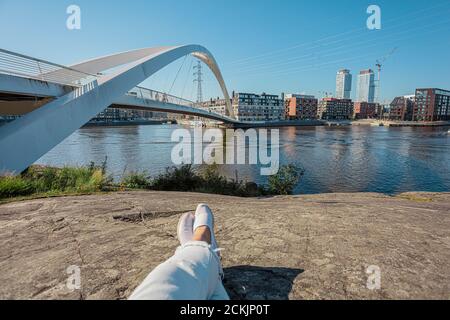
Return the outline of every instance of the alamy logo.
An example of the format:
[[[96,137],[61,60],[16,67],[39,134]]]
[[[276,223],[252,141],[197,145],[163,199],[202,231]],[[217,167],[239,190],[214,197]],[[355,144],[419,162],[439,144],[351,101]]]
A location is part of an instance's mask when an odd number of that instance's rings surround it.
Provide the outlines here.
[[[67,288],[71,291],[80,290],[81,288],[81,271],[80,267],[73,265],[74,266],[69,266],[66,271],[66,272],[68,276],[66,284]]]
[[[366,273],[367,274],[368,274],[367,284],[366,285],[369,290],[380,290],[381,288],[381,270],[379,266],[372,265],[367,268]]]
[[[279,129],[270,130],[264,129],[257,130],[253,129],[245,130],[235,130],[229,129],[225,131],[218,129],[209,129],[195,128],[192,135],[190,130],[186,129],[178,129],[173,131],[171,138],[172,142],[178,142],[172,150],[171,157],[173,164],[177,165],[188,164],[193,164],[197,165],[204,164],[213,165],[211,164],[244,165],[261,165],[260,173],[264,176],[268,176],[277,174],[279,170]],[[270,144],[269,141],[269,132],[270,134]]]
[[[367,9],[367,14],[371,14],[370,15],[367,20],[367,28],[370,30],[380,30],[381,28],[381,8],[377,5],[370,5]]]
[[[79,6],[77,5],[71,5],[67,8],[66,13],[70,16],[67,18],[66,25],[67,29],[72,30],[80,30],[81,28],[81,10]]]

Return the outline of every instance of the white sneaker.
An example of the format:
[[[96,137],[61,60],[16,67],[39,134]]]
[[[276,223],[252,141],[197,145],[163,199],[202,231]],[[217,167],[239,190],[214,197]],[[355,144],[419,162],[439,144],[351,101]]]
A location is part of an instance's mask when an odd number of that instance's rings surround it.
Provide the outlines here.
[[[193,233],[194,219],[195,217],[193,213],[189,212],[182,215],[178,223],[177,232],[178,238],[182,246],[188,242],[192,241],[193,237]]]
[[[219,250],[214,233],[214,217],[212,212],[208,205],[204,204],[199,204],[195,213],[195,217],[193,229],[194,233],[197,228],[205,226],[209,228],[211,235],[211,250],[216,251],[219,256],[220,256]]]

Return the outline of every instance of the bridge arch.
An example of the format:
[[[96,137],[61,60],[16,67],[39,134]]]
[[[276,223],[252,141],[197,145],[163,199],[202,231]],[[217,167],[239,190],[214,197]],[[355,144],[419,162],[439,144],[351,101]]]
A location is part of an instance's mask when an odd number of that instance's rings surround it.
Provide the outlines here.
[[[97,58],[69,66],[73,69],[92,74],[101,74],[103,71],[124,65],[126,66],[104,79],[114,78],[123,73],[125,73],[136,67],[142,66],[145,74],[145,80],[155,73],[171,63],[186,55],[191,55],[201,60],[210,68],[219,84],[225,99],[226,103],[227,116],[234,118],[234,111],[231,105],[230,98],[226,85],[219,67],[213,55],[205,47],[198,45],[187,45],[183,46],[169,47],[148,48],[130,51]],[[151,61],[151,68],[145,65]],[[134,88],[137,84],[136,82],[132,87],[127,90]],[[102,78],[98,81],[101,82]]]
[[[126,93],[164,67],[186,55],[192,55],[200,59],[211,69],[219,83],[226,101],[228,115],[233,118],[233,113],[228,92],[220,70],[212,54],[204,47],[197,45],[185,45],[185,46],[150,48],[131,51],[102,57],[76,64],[72,68],[84,72],[97,75],[97,80],[55,99],[47,104],[6,125],[0,127],[0,149],[2,153],[0,160],[0,172],[6,172],[19,173],[28,167],[99,113],[111,105]],[[112,73],[104,74],[100,73],[113,68]]]

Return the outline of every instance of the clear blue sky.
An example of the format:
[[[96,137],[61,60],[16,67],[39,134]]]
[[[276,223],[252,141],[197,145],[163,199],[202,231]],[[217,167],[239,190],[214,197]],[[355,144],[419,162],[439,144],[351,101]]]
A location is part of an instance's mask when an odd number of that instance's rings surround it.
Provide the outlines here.
[[[64,64],[70,64],[93,57],[143,47],[197,43],[206,46],[215,56],[221,66],[229,90],[272,93],[291,92],[307,93],[320,96],[319,91],[334,92],[336,70],[349,67],[354,75],[353,95],[356,88],[356,76],[359,70],[375,66],[376,59],[385,56],[396,46],[397,50],[385,63],[382,78],[382,97],[387,100],[397,95],[413,93],[416,87],[439,87],[450,90],[450,0],[373,0],[317,1],[293,0],[131,0],[126,1],[86,0],[59,1],[47,0],[0,0],[0,47]],[[179,61],[148,80],[146,85],[189,98],[195,94],[190,67],[191,59]],[[366,28],[366,9],[371,4],[380,5],[382,12],[382,30],[372,32]],[[66,9],[71,3],[81,6],[82,30],[70,32],[66,27]],[[205,72],[205,97],[220,95],[218,88],[210,72]],[[175,80],[175,75],[180,68],[179,76]]]

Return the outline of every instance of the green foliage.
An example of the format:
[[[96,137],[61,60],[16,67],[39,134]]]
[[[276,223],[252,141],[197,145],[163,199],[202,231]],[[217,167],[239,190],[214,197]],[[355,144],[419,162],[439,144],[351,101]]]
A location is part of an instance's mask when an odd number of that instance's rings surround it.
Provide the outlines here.
[[[244,197],[251,197],[260,196],[265,194],[264,188],[257,185],[257,183],[240,181],[236,175],[236,179],[229,179],[219,174],[217,165],[212,165],[208,167],[201,173],[202,183],[199,189],[193,191],[208,193]]]
[[[88,193],[102,191],[111,184],[111,178],[105,176],[103,167],[98,167],[93,164],[86,167],[69,167],[59,168],[32,166],[19,176],[13,177],[0,177],[0,198],[7,198],[16,197],[34,194],[52,194],[56,195],[62,193]]]
[[[145,172],[141,173],[137,172],[132,172],[127,174],[122,178],[121,185],[126,188],[133,189],[150,189],[151,187],[151,180]]]
[[[20,177],[8,176],[0,177],[0,198],[9,198],[13,197],[24,196],[32,194],[34,190],[31,184]]]
[[[291,164],[290,165],[282,166],[279,170],[277,174],[269,177],[268,186],[268,192],[273,195],[288,195],[292,194],[295,188],[304,174],[304,170],[298,166]]]
[[[28,169],[20,176],[10,176],[0,177],[0,199],[26,196],[35,194],[44,195],[54,195],[78,193],[91,193],[124,187],[130,189],[140,189],[166,191],[197,192],[244,197],[251,197],[271,195],[287,195],[293,193],[305,171],[294,165],[282,166],[277,174],[269,178],[267,186],[258,185],[253,182],[240,181],[236,175],[236,179],[229,179],[219,173],[217,165],[208,166],[201,171],[195,170],[192,165],[184,165],[180,167],[168,167],[164,173],[152,178],[145,172],[133,172],[124,176],[120,184],[114,184],[111,178],[106,175],[106,160],[101,166],[97,166],[93,163],[84,167],[71,167],[57,168],[33,166]]]
[[[180,167],[171,167],[167,168],[165,173],[161,174],[155,178],[152,182],[151,188],[155,190],[168,191],[194,191],[202,185],[202,181],[201,177],[197,174],[191,165],[184,165]]]

